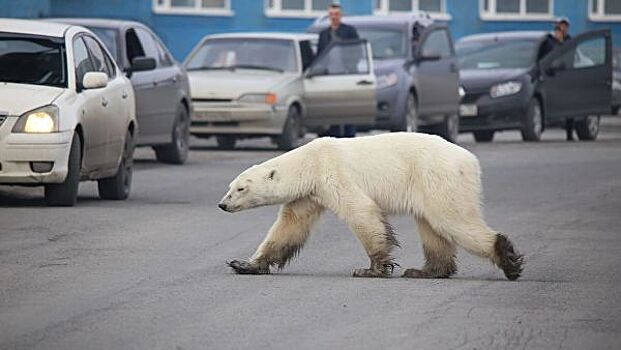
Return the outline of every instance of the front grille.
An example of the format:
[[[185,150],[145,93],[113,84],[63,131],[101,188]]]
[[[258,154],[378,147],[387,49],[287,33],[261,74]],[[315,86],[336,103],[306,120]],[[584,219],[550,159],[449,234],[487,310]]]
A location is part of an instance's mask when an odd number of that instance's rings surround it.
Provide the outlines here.
[[[477,102],[480,98],[481,97],[487,93],[487,92],[472,93],[468,92],[461,100],[462,104],[472,104]]]
[[[193,103],[199,102],[205,102],[209,103],[218,102],[231,102],[232,100],[233,99],[214,98],[197,98],[192,100]]]
[[[214,126],[218,127],[229,126],[239,126],[239,122],[216,122],[196,121],[192,121],[192,125],[195,126]]]

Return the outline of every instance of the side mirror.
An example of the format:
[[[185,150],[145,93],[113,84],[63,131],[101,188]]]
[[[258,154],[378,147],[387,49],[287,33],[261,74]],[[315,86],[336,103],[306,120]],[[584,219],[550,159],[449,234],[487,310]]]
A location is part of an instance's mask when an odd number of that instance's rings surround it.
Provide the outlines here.
[[[567,66],[565,62],[560,60],[556,60],[558,61],[553,61],[546,69],[545,71],[548,75],[552,76],[556,74],[556,73],[567,69]]]
[[[330,73],[329,72],[327,67],[323,67],[311,66],[308,70],[306,74],[306,78],[311,78],[317,76],[327,75]]]
[[[135,72],[146,71],[152,70],[156,68],[156,61],[154,58],[143,56],[139,56],[132,59],[131,65],[127,72],[129,77]]]
[[[106,73],[100,72],[87,72],[84,76],[82,81],[82,85],[83,89],[94,89],[103,88],[107,86],[108,81],[108,77]]]
[[[417,60],[418,62],[429,61],[436,61],[440,59],[441,57],[441,55],[439,53],[431,51],[423,51],[422,53],[418,55]]]

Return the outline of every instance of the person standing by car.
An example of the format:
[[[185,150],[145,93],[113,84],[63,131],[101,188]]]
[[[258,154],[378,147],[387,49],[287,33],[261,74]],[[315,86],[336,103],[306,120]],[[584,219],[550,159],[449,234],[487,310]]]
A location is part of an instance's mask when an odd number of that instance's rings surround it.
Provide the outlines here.
[[[319,35],[319,39],[317,49],[317,58],[328,47],[330,43],[339,41],[360,39],[356,28],[341,22],[342,17],[341,6],[336,3],[329,4],[328,12],[328,16],[330,20],[330,26],[321,31]],[[328,133],[329,136],[341,137],[355,137],[356,131],[355,125],[332,125]]]

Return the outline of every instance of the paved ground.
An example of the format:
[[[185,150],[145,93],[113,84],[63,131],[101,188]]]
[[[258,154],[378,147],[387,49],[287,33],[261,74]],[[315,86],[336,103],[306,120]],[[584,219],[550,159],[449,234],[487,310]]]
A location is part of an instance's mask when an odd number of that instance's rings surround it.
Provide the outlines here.
[[[562,131],[546,132],[543,142],[524,144],[515,133],[502,134],[497,143],[475,144],[470,136],[461,137],[462,144],[480,157],[483,168],[486,216],[492,226],[508,234],[528,259],[523,279],[510,283],[491,265],[460,251],[458,276],[449,280],[357,279],[350,277],[352,269],[368,265],[363,250],[352,234],[332,214],[323,217],[300,257],[281,273],[268,276],[234,276],[224,264],[228,259],[248,257],[259,243],[276,216],[276,206],[234,214],[221,213],[215,205],[231,179],[247,166],[278,154],[264,141],[242,143],[243,150],[228,152],[214,150],[212,142],[196,140],[188,165],[179,167],[156,164],[148,150],[139,150],[132,197],[126,202],[98,201],[93,182],[82,185],[77,208],[45,208],[41,190],[0,187],[0,349],[340,349],[446,349],[450,348],[495,349],[617,349],[621,348],[621,257],[621,122],[606,122],[599,141],[564,143]],[[397,251],[398,261],[405,267],[422,265],[422,254],[415,227],[406,217],[393,220],[403,247]]]

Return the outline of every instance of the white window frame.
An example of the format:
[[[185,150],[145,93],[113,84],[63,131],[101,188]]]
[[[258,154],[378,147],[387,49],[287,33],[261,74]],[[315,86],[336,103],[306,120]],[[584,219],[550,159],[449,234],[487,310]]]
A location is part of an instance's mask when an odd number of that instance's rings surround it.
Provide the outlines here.
[[[308,18],[314,18],[323,16],[327,15],[328,8],[321,10],[312,10],[312,0],[304,0],[304,10],[290,10],[282,9],[282,0],[273,0],[273,6],[271,9],[269,6],[269,0],[265,0],[265,15],[268,17],[279,17]]]
[[[548,14],[538,13],[526,13],[526,0],[520,0],[520,8],[518,14],[502,13],[498,13],[496,10],[496,0],[488,0],[489,9],[485,12],[484,5],[485,0],[479,0],[480,16],[481,20],[500,21],[547,21],[554,20],[554,0],[549,0]]]
[[[224,0],[225,7],[221,8],[205,8],[201,6],[202,0],[195,0],[195,7],[175,7],[171,6],[171,0],[163,0],[163,4],[159,4],[159,0],[153,0],[153,12],[157,14],[186,15],[222,16],[232,16],[235,14],[231,9],[231,0]]]
[[[396,14],[411,13],[408,11],[389,11],[389,0],[380,0],[380,9],[375,9],[375,1],[373,1],[373,11],[374,15],[387,15]],[[452,15],[448,14],[446,4],[446,0],[440,0],[441,4],[441,12],[427,12],[433,19],[442,20],[452,20]],[[411,0],[413,10],[418,12],[419,6],[419,0]]]
[[[593,21],[606,22],[621,22],[621,15],[617,14],[611,15],[613,14],[607,14],[603,11],[605,11],[605,5],[606,1],[612,1],[610,0],[589,0],[588,5],[589,20]],[[592,9],[593,2],[597,2],[598,6],[597,12],[593,12]]]

